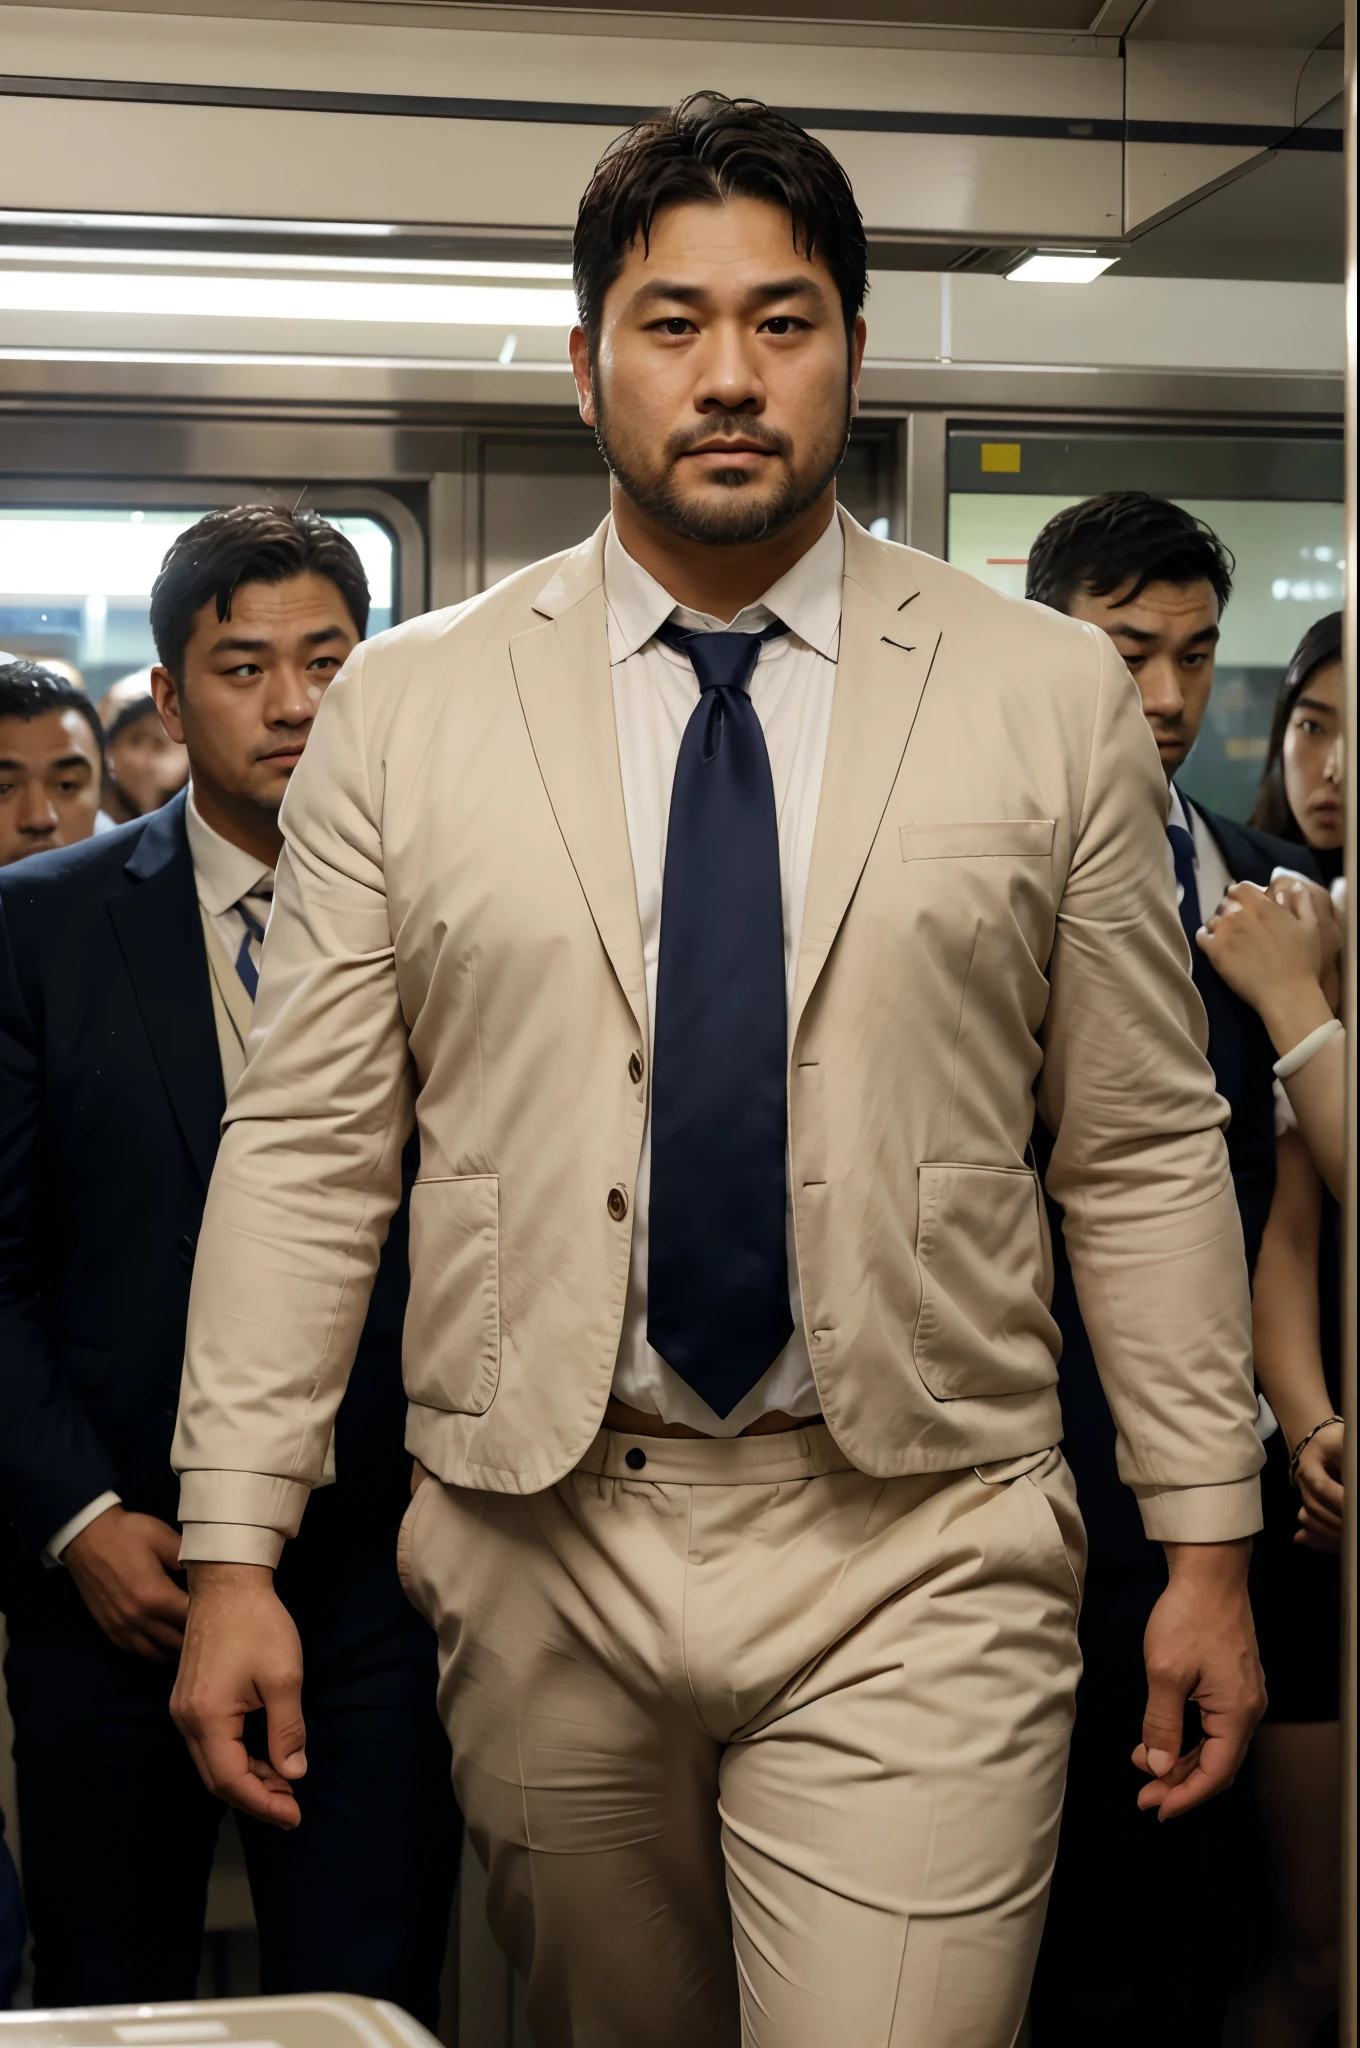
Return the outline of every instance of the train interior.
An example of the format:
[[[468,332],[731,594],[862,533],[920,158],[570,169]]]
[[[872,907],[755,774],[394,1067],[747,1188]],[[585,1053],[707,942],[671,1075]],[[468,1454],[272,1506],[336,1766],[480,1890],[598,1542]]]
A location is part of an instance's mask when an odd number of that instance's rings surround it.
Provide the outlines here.
[[[351,536],[369,573],[375,629],[463,599],[590,532],[607,509],[607,473],[576,411],[567,354],[574,199],[612,136],[643,111],[706,87],[768,100],[825,138],[851,172],[870,237],[869,352],[840,496],[869,531],[939,555],[1016,596],[1034,536],[1055,511],[1094,492],[1134,485],[1169,495],[1210,521],[1237,559],[1211,710],[1183,781],[1213,808],[1245,819],[1261,769],[1275,688],[1304,627],[1343,602],[1346,362],[1342,0],[741,0],[735,9],[663,1],[301,0],[2,0],[0,31],[0,648],[75,670],[93,699],[152,663],[146,596],[169,541],[209,508],[258,499],[315,508]],[[483,1877],[468,1856],[449,1951],[446,2039],[468,2048],[527,2042],[517,1986],[485,1933]],[[250,1900],[232,1830],[225,1828],[212,1888],[200,1995],[246,1995],[256,1986]],[[23,1857],[2,1725],[0,1791],[9,1843]]]

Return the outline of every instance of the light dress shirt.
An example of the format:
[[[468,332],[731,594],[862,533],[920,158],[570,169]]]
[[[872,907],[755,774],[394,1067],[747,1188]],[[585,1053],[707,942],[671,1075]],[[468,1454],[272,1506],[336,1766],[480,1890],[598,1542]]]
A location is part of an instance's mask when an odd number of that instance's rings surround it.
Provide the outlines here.
[[[769,752],[778,827],[787,987],[791,1002],[829,729],[839,646],[844,542],[838,516],[792,569],[729,622],[681,607],[625,550],[611,523],[604,546],[604,588],[619,757],[643,943],[650,1054],[654,1028],[665,851],[672,788],[682,735],[701,693],[691,662],[653,637],[668,618],[689,630],[760,631],[777,617],[790,633],[763,644],[749,690]],[[631,1266],[612,1394],[633,1408],[719,1437],[735,1436],[766,1412],[812,1415],[820,1409],[802,1315],[791,1201],[787,1210],[788,1267],[794,1334],[768,1370],[726,1418],[719,1417],[647,1342],[648,1219],[651,1147],[649,1102],[634,1196]]]
[[[244,1068],[253,1001],[236,970],[236,960],[248,930],[235,906],[245,897],[252,914],[262,925],[268,918],[274,875],[273,868],[229,841],[204,821],[189,793],[185,820],[209,971],[215,1025],[225,1093],[229,1095]],[[120,1495],[110,1490],[96,1498],[55,1532],[45,1548],[44,1562],[58,1563],[66,1546],[105,1510],[120,1503]],[[260,943],[251,940],[251,958],[258,974]],[[327,1462],[327,1477],[333,1477],[333,1452]]]

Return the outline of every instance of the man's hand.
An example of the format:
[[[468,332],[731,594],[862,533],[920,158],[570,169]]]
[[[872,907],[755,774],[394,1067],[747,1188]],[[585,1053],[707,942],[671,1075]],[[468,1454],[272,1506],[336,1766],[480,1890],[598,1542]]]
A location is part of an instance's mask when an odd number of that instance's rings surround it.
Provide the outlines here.
[[[95,1622],[117,1647],[153,1661],[170,1662],[179,1654],[189,1602],[184,1590],[170,1575],[178,1566],[180,1542],[178,1531],[153,1516],[128,1511],[120,1504],[108,1508],[67,1544],[61,1556]]]
[[[185,1738],[204,1783],[219,1798],[256,1818],[288,1830],[297,1826],[301,1817],[292,1787],[306,1773],[305,1732],[301,1702],[302,1652],[295,1624],[273,1590],[272,1572],[265,1566],[198,1563],[190,1567],[190,1610],[180,1668],[171,1701],[171,1715]],[[246,1715],[263,1708],[267,1721],[267,1758],[250,1757],[243,1738]]]
[[[1154,1780],[1139,1792],[1139,1808],[1155,1811],[1163,1822],[1206,1802],[1233,1782],[1267,1702],[1247,1590],[1250,1539],[1214,1544],[1166,1544],[1170,1581],[1148,1620],[1144,1646],[1149,1689],[1141,1743],[1133,1750],[1133,1763]],[[1199,1709],[1203,1738],[1187,1754],[1180,1754],[1186,1700],[1193,1700]]]

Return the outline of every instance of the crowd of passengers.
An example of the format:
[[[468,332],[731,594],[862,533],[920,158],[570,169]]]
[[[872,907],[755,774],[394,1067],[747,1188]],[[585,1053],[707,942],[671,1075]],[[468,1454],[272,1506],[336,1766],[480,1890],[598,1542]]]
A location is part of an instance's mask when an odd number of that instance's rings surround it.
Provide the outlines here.
[[[195,1244],[224,1102],[243,1067],[280,838],[279,807],[326,685],[367,631],[368,587],[351,543],[315,515],[243,506],[210,515],[172,544],[150,605],[158,663],[91,702],[74,671],[0,653],[0,1019],[0,1578],[22,1841],[23,1893],[0,1845],[0,2007],[13,1997],[30,1928],[36,2005],[182,2000],[199,1985],[207,1887],[223,1810],[202,1785],[167,1708],[186,1611],[170,1450]],[[1040,533],[1029,558],[1027,596],[1104,629],[1126,660],[1168,777],[1169,858],[1217,1084],[1232,1113],[1227,1142],[1252,1281],[1266,1524],[1254,1547],[1252,1598],[1270,1702],[1248,1769],[1228,1793],[1166,1831],[1135,1802],[1142,1635],[1166,1572],[1115,1469],[1115,1437],[1064,1258],[1060,1215],[1052,1220],[1066,1440],[1091,1544],[1080,1636],[1084,1658],[1063,1831],[1029,2017],[1033,2042],[1306,2048],[1336,2009],[1340,1819],[1340,1195],[1342,1168],[1341,920],[1345,737],[1340,613],[1310,626],[1279,685],[1256,803],[1246,824],[1204,808],[1180,779],[1210,702],[1232,556],[1201,520],[1146,492],[1117,492],[1063,510]],[[435,2027],[459,1843],[430,1633],[400,1592],[392,1543],[409,1491],[399,1359],[407,1240],[397,1218],[335,1438],[335,1478],[288,1550],[277,1581],[307,1648],[308,1826],[292,1836],[240,1821],[267,1992],[346,1989],[391,1999]],[[55,862],[82,876],[83,941],[52,971],[24,887]],[[74,1270],[100,1307],[101,1345],[55,1347],[45,1319],[54,1273]],[[35,1046],[57,1042],[75,1090],[46,1084]],[[206,597],[230,559],[234,585],[228,612]],[[51,1202],[57,1156],[76,1202]]]

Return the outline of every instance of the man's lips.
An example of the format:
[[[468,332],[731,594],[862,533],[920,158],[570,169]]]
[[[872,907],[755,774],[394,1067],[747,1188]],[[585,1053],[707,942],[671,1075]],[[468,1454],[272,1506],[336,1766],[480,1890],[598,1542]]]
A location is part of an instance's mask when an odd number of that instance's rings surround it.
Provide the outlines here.
[[[305,743],[300,742],[295,745],[278,749],[258,758],[265,762],[276,762],[294,764],[302,757]]]
[[[750,466],[759,460],[771,457],[776,451],[755,442],[738,440],[730,442],[708,442],[684,452],[689,456],[715,458]]]

